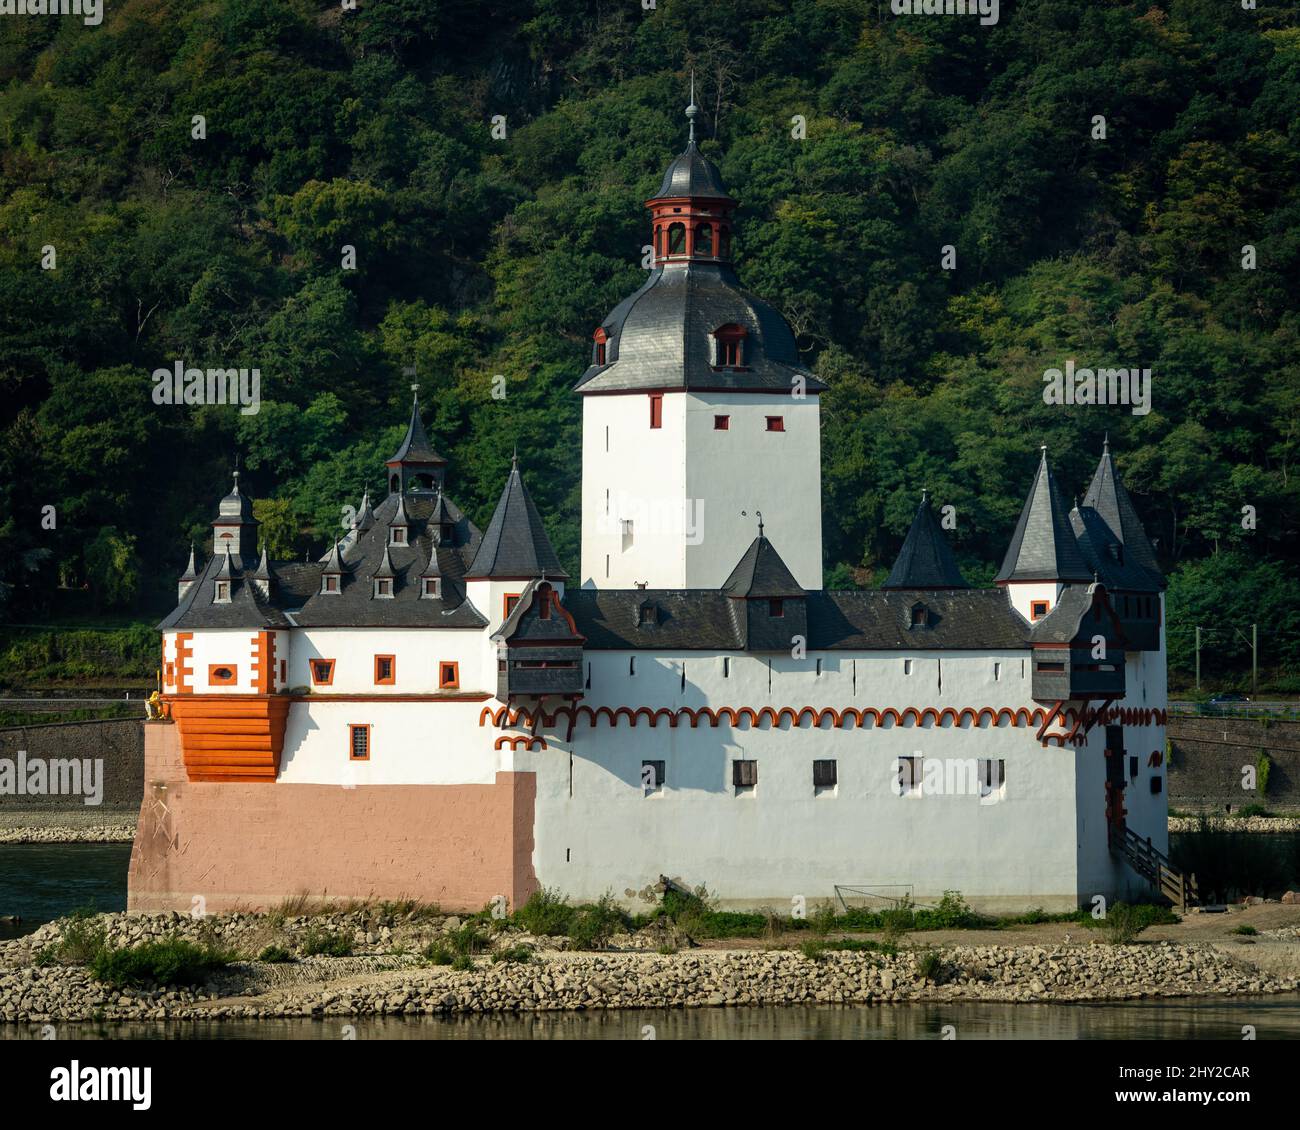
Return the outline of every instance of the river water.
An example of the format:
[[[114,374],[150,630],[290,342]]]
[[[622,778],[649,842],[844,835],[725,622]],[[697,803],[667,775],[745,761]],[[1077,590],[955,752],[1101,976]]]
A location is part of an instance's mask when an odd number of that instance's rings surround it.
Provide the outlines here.
[[[1254,1026],[1257,1039],[1300,1039],[1300,993],[1269,997],[1184,999],[1096,1004],[903,1003],[875,1006],[760,1007],[735,1009],[600,1011],[456,1017],[69,1024],[56,1027],[60,1039],[586,1039],[816,1039],[885,1040],[938,1039],[950,1024],[957,1039],[1166,1039],[1170,1040],[1241,1039],[1244,1025]],[[100,911],[125,910],[130,844],[0,845],[0,915],[22,915],[21,932],[30,932],[43,922],[89,905]],[[40,1039],[40,1024],[0,1025],[0,1039]]]

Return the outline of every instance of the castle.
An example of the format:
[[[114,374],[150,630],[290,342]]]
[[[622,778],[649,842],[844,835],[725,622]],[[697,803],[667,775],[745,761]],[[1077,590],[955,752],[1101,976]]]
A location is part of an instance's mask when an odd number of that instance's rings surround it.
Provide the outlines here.
[[[1107,446],[1081,504],[1068,508],[1043,451],[993,589],[968,587],[925,495],[887,582],[877,591],[822,589],[819,381],[802,367],[792,331],[776,309],[740,288],[730,260],[735,201],[692,137],[651,200],[654,261],[646,281],[595,329],[590,366],[575,386],[583,404],[581,578],[570,583],[515,464],[484,532],[453,503],[454,471],[432,446],[415,401],[404,441],[387,462],[388,497],[365,499],[349,532],[315,563],[270,563],[239,480],[217,507],[211,558],[180,576],[177,608],[161,623],[164,720],[146,723],[145,795],[129,873],[132,909],[260,909],[292,896],[414,898],[472,910],[500,897],[515,907],[541,886],[641,907],[660,876],[707,887],[723,905],[789,907],[790,900],[909,895],[922,904],[954,889],[985,910],[1071,909],[1096,897],[1179,896],[1181,878],[1166,865],[1164,578]]]

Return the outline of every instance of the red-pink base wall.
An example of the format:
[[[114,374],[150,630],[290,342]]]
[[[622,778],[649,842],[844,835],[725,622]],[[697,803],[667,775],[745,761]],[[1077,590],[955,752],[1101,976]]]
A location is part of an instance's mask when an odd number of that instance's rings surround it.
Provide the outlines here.
[[[201,896],[206,912],[267,909],[299,894],[334,900],[410,898],[456,910],[479,910],[500,894],[515,908],[539,886],[532,866],[535,775],[500,771],[492,785],[337,786],[297,784],[188,781],[175,725],[168,722],[145,722],[144,797],[130,864],[127,908],[141,911],[190,910]]]

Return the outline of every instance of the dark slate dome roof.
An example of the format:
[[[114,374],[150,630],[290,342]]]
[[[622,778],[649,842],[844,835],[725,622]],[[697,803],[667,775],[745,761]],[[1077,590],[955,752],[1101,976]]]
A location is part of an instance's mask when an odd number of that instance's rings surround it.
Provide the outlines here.
[[[589,367],[575,388],[582,393],[647,389],[724,389],[790,392],[792,376],[803,376],[809,391],[820,391],[826,387],[802,367],[792,331],[776,308],[742,289],[729,263],[690,261],[656,266],[642,287],[618,305],[602,323],[606,336],[606,365]],[[713,369],[711,333],[732,322],[746,328],[743,370]]]
[[[731,199],[716,165],[700,152],[692,139],[684,151],[668,166],[661,184],[653,199],[665,197],[698,197]]]

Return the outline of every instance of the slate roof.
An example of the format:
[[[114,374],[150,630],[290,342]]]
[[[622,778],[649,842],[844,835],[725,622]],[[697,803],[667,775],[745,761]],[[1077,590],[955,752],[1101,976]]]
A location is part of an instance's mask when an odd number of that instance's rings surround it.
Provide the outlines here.
[[[871,590],[856,592],[811,592],[806,595],[809,650],[967,650],[1022,649],[1027,646],[1028,627],[999,589],[950,591]],[[744,650],[743,605],[714,590],[611,590],[585,589],[565,591],[564,603],[591,650]],[[911,628],[911,609],[918,600],[927,606],[929,627]],[[655,604],[659,614],[651,624],[640,624],[640,606],[647,601]]]
[[[602,323],[606,336],[606,365],[591,365],[574,388],[581,393],[653,389],[712,389],[790,393],[793,378],[802,377],[809,392],[821,392],[826,386],[803,367],[791,329],[776,308],[742,289],[730,263],[687,260],[658,264],[642,287],[618,305]],[[742,369],[714,369],[712,332],[733,322],[746,327]]]
[[[473,578],[498,577],[566,579],[568,575],[561,567],[538,512],[523,482],[516,460],[488,527],[466,575]]]
[[[1095,585],[1071,585],[1063,588],[1055,604],[1047,616],[1033,623],[1029,635],[1032,643],[1069,643],[1078,636],[1081,623],[1091,610]]]
[[[175,609],[157,625],[158,630],[273,628],[290,627],[291,623],[279,606],[261,597],[252,579],[257,562],[224,553],[212,555]],[[229,603],[215,603],[216,580],[230,578],[231,598]]]
[[[1148,586],[1163,588],[1166,583],[1160,570],[1155,554],[1130,497],[1121,480],[1112,458],[1107,440],[1091,484],[1081,506],[1093,509],[1112,534],[1124,547],[1124,558],[1149,573]]]
[[[695,197],[731,200],[717,166],[700,152],[692,138],[685,150],[668,166],[658,190],[652,200],[668,197]]]
[[[256,523],[253,513],[252,501],[239,490],[239,471],[234,471],[233,476],[233,486],[231,492],[222,498],[218,510],[218,517],[212,524],[231,524],[236,521],[248,524]]]
[[[401,462],[440,465],[446,464],[447,460],[436,452],[432,447],[420,416],[418,398],[413,398],[412,410],[407,432],[398,450],[387,462],[389,464]]]
[[[1071,512],[1070,519],[1078,541],[1079,548],[1088,566],[1110,590],[1134,592],[1158,592],[1164,585],[1163,577],[1150,571],[1135,560],[1130,548],[1119,541],[1096,509],[1081,505]]]
[[[1047,580],[1087,582],[1093,580],[1093,572],[1088,567],[1078,546],[1067,508],[1048,465],[1044,448],[1032,487],[1020,515],[1000,571],[995,578],[996,582]]]
[[[886,589],[961,589],[969,587],[961,573],[928,498],[928,492],[923,492],[922,499],[894,566],[882,587]]]
[[[453,542],[434,547],[426,526],[436,504],[433,497],[391,495],[375,508],[375,523],[341,554],[343,569],[340,594],[321,594],[319,578],[323,563],[313,563],[317,581],[293,619],[301,627],[347,626],[481,628],[489,622],[466,598],[464,579],[467,565],[481,543],[482,535],[449,499],[445,504],[455,520]],[[389,526],[401,500],[409,522],[408,545],[388,545]],[[441,594],[440,598],[422,598],[420,580],[432,552],[436,558]],[[373,577],[388,575],[390,570],[394,578],[392,598],[373,598]]]
[[[721,588],[729,598],[770,598],[803,596],[804,592],[770,541],[760,533],[750,545]]]

